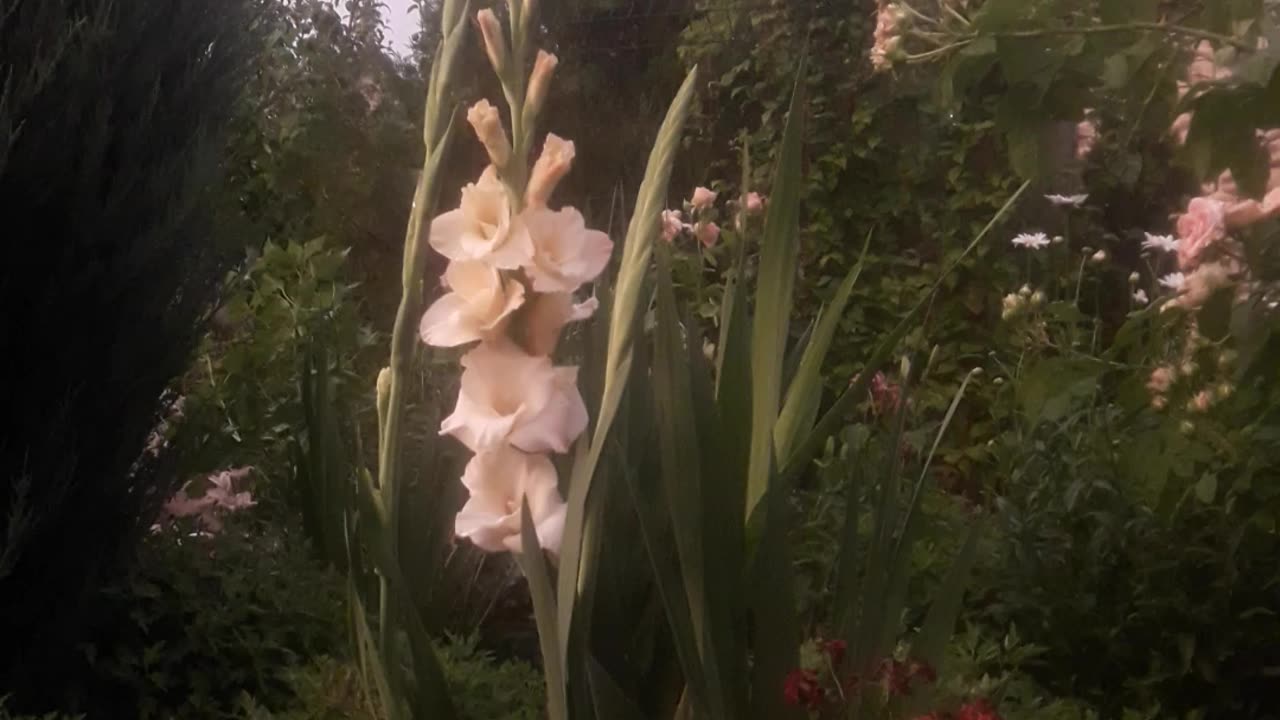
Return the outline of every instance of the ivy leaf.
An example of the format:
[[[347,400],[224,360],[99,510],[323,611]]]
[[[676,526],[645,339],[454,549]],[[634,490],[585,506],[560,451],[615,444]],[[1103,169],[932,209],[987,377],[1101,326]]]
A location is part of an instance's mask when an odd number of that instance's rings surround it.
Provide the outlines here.
[[[1099,14],[1101,25],[1120,24],[1134,22],[1152,22],[1158,19],[1159,0],[1104,0],[1100,3]]]

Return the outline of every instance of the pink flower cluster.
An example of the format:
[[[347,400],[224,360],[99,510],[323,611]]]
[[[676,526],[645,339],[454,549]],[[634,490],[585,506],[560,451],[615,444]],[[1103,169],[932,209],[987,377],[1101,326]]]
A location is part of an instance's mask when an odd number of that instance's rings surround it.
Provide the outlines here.
[[[694,191],[691,198],[685,202],[683,210],[663,210],[661,218],[661,231],[663,240],[669,243],[675,242],[681,236],[687,234],[693,236],[704,248],[712,248],[718,242],[721,232],[720,226],[713,220],[714,206],[719,194],[703,186],[698,186]],[[758,192],[748,192],[739,203],[741,215],[758,215],[763,209],[765,200]],[[686,222],[686,215],[694,222]]]
[[[870,59],[873,67],[877,72],[886,70],[892,67],[895,57],[901,50],[903,39],[902,31],[907,17],[906,12],[898,3],[880,0],[876,15],[876,25],[873,35],[873,43],[870,53]]]
[[[522,551],[522,505],[527,502],[539,545],[553,553],[558,552],[566,511],[551,453],[566,453],[586,428],[589,416],[577,386],[578,367],[555,367],[551,358],[565,325],[591,317],[599,305],[594,297],[579,301],[576,294],[605,270],[614,245],[606,233],[588,229],[581,213],[572,207],[548,208],[549,197],[570,168],[575,155],[573,143],[548,133],[522,195],[505,177],[514,153],[497,109],[483,99],[472,107],[467,117],[492,162],[477,181],[463,188],[460,206],[432,220],[429,244],[450,261],[443,278],[448,291],[427,309],[420,322],[420,337],[427,344],[444,348],[474,344],[461,358],[461,386],[454,410],[441,424],[440,433],[454,436],[474,454],[460,478],[470,497],[455,519],[455,532],[488,552]],[[530,82],[524,116],[532,120],[543,101],[556,57],[540,51]],[[505,56],[499,28],[485,35],[486,46],[497,68]]]
[[[249,491],[237,491],[236,484],[248,477],[253,468],[246,466],[217,472],[206,477],[190,481],[162,506],[162,513],[155,529],[162,527],[168,521],[181,518],[195,518],[203,531],[214,535],[223,529],[223,516],[255,506],[256,502]],[[194,485],[203,485],[203,493],[197,496],[190,495]]]

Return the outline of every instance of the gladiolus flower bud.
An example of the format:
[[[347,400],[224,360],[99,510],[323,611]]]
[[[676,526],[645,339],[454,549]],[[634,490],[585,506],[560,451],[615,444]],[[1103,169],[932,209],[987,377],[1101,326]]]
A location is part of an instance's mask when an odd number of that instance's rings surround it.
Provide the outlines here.
[[[751,192],[747,194],[744,205],[746,212],[753,215],[759,213],[764,208],[764,199],[759,193]]]
[[[492,10],[487,8],[478,12],[476,17],[482,34],[487,54],[494,69],[500,76],[504,74],[508,63],[508,51],[501,24]]]
[[[552,76],[558,64],[558,59],[556,55],[539,50],[535,62],[529,81],[525,104],[525,119],[533,119],[540,113],[545,101]]]
[[[572,141],[565,140],[549,132],[545,139],[542,152],[533,167],[526,193],[526,202],[531,207],[544,207],[555,188],[570,168],[575,155],[575,149]]]
[[[472,126],[478,138],[485,148],[493,165],[501,170],[506,167],[511,155],[511,143],[502,125],[498,109],[482,98],[468,110],[467,119]]]

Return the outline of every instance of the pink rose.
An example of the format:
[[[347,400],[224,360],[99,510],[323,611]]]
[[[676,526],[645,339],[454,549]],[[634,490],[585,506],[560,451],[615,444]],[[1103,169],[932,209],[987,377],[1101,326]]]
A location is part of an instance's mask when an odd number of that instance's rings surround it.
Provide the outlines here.
[[[716,200],[718,194],[705,187],[699,186],[695,190],[691,199],[690,203],[695,210],[701,210],[709,208]]]
[[[709,248],[715,245],[718,240],[720,233],[720,229],[716,223],[711,222],[699,223],[695,230],[698,241],[705,247]]]
[[[1192,199],[1186,213],[1179,218],[1176,226],[1179,239],[1179,265],[1182,270],[1189,271],[1198,266],[1202,255],[1207,248],[1225,237],[1225,207],[1222,202],[1204,197]]]
[[[682,214],[680,210],[664,210],[662,213],[662,238],[667,242],[673,242],[676,237],[680,235],[685,226],[683,222]]]

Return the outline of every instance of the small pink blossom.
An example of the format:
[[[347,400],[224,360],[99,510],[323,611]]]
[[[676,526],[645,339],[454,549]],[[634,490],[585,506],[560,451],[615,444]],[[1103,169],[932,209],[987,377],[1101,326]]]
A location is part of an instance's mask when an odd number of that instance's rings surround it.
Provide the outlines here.
[[[1092,120],[1086,119],[1077,124],[1076,131],[1076,153],[1077,159],[1083,159],[1089,156],[1093,151],[1096,146],[1099,135],[1096,124]]]
[[[749,192],[746,196],[744,206],[747,213],[752,215],[757,214],[763,210],[765,201],[763,197],[758,192]]]
[[[1180,267],[1184,272],[1193,270],[1199,265],[1203,253],[1211,246],[1225,237],[1225,207],[1220,201],[1202,197],[1197,197],[1190,202],[1186,213],[1179,218],[1176,225],[1179,238],[1178,258]]]
[[[1161,394],[1167,392],[1172,385],[1175,378],[1174,372],[1172,368],[1165,366],[1161,366],[1152,371],[1146,387],[1152,394]]]
[[[672,242],[679,236],[686,226],[683,222],[682,212],[679,210],[664,210],[662,213],[662,238],[667,242]]]
[[[703,246],[709,248],[714,246],[718,240],[720,233],[720,229],[716,223],[712,222],[707,222],[696,225],[695,233],[698,240]]]
[[[690,201],[691,206],[696,210],[704,210],[712,206],[717,198],[718,194],[703,186],[700,186],[696,188]]]

